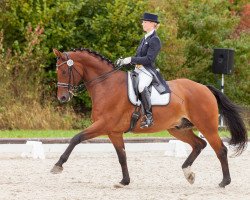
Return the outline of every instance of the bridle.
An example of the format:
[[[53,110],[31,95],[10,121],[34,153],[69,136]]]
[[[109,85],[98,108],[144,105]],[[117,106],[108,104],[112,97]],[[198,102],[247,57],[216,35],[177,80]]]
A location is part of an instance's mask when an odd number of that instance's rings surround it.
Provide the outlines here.
[[[74,95],[76,91],[78,91],[80,87],[80,85],[76,86],[75,84],[74,86],[74,75],[73,70],[75,70],[80,76],[82,80],[82,76],[74,66],[74,62],[71,58],[70,60],[68,53],[64,52],[65,56],[66,56],[67,60],[63,62],[58,65],[58,64],[56,65],[57,69],[57,71],[59,67],[65,64],[67,64],[68,68],[69,79],[68,83],[58,82],[57,81],[57,86],[60,87],[64,88],[68,88],[68,92]],[[71,80],[73,80],[73,84],[71,84]],[[82,88],[82,83],[81,86]]]
[[[109,77],[112,74],[116,72],[122,68],[122,66],[116,66],[116,64],[114,69],[99,76],[89,81],[84,81],[83,77],[80,73],[74,66],[74,61],[71,59],[70,58],[67,52],[64,52],[65,55],[67,60],[61,63],[56,65],[57,69],[61,66],[65,64],[67,64],[68,68],[69,79],[68,83],[58,82],[57,81],[57,86],[59,87],[68,88],[68,92],[74,95],[78,92],[81,91],[86,90],[86,86],[89,85],[97,83],[102,81]],[[75,70],[80,76],[83,83],[78,85],[74,85],[74,75],[73,70]],[[72,81],[73,84],[71,84],[71,79]]]

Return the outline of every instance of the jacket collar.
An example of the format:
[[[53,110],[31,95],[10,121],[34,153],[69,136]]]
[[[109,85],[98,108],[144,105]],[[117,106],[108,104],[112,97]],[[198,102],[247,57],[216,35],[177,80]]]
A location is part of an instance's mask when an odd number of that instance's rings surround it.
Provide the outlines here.
[[[153,30],[146,34],[145,33],[144,39],[145,37],[145,40],[150,36],[154,34],[155,34],[155,30],[153,28]]]

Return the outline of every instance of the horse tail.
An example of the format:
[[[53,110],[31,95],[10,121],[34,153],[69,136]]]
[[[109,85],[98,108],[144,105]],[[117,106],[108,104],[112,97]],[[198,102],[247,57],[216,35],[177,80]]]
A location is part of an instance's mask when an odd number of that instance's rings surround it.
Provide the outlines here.
[[[229,145],[235,146],[236,150],[235,155],[240,155],[245,149],[247,145],[248,139],[246,127],[240,114],[242,110],[240,107],[234,104],[219,90],[212,86],[207,86],[212,93],[213,93],[216,98],[218,105],[226,125],[226,126],[229,130],[231,134],[231,138],[229,142]]]

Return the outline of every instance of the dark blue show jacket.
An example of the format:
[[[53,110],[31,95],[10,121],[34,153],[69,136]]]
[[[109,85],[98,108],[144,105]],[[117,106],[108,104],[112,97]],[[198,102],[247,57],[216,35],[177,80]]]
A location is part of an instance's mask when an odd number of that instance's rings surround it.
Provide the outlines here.
[[[143,65],[146,70],[150,72],[153,76],[153,80],[152,83],[160,94],[170,92],[169,88],[165,81],[160,74],[156,69],[155,64],[155,60],[161,48],[161,44],[160,40],[155,31],[152,34],[145,39],[145,36],[141,41],[139,46],[137,49],[136,56],[131,58],[131,63],[134,64],[139,65]]]

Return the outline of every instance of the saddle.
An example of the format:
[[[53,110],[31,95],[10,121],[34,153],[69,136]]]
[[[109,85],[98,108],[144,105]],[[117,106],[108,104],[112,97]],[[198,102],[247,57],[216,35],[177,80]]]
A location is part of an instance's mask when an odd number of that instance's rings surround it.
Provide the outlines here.
[[[141,104],[141,102],[139,98],[139,93],[138,89],[139,81],[143,81],[144,80],[139,80],[139,75],[137,72],[133,71],[132,72],[128,72],[128,96],[131,103],[136,106],[140,106]],[[156,88],[155,84],[152,84],[151,84],[149,88],[151,93],[151,104],[154,105],[166,105],[169,103],[170,99],[170,92],[162,94],[160,94]],[[153,79],[152,83],[155,81]]]
[[[128,73],[128,96],[130,101],[135,107],[135,109],[133,113],[131,118],[130,127],[125,133],[133,130],[136,124],[140,117],[141,113],[141,102],[139,96],[139,91],[138,89],[139,81],[143,81],[144,80],[139,80],[139,75],[137,72],[133,71],[129,72]],[[156,84],[156,81],[153,79],[152,83],[154,83],[149,86],[149,88],[151,95],[151,102],[152,106],[156,105],[161,106],[168,105],[168,104],[170,100],[170,92],[166,93],[160,94],[157,89],[162,87],[158,84]],[[143,113],[143,108],[142,111]]]

